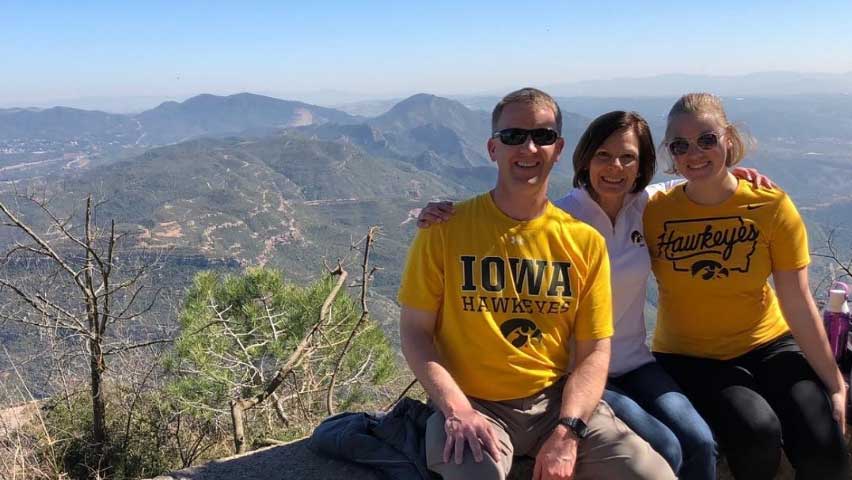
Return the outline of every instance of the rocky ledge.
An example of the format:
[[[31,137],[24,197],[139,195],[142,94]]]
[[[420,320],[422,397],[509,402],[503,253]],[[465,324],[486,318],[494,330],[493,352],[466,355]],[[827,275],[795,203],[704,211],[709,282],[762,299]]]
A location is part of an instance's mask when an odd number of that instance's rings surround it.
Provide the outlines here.
[[[202,465],[159,476],[152,480],[275,480],[282,479],[319,480],[383,480],[371,470],[354,464],[338,461],[314,454],[307,446],[307,439],[257,450],[245,454],[218,460]],[[531,479],[533,463],[522,459],[512,470],[510,480]]]

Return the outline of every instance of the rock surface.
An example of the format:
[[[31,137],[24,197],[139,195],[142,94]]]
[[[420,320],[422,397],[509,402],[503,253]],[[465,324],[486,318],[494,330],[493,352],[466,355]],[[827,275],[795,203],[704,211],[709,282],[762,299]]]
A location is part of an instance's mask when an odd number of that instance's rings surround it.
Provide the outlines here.
[[[281,480],[290,479],[313,480],[383,480],[371,470],[354,464],[339,461],[316,455],[307,448],[307,439],[286,444],[265,448],[241,455],[218,460],[202,465],[159,476],[152,480]],[[531,461],[523,459],[513,468],[510,480],[531,479],[532,465]]]

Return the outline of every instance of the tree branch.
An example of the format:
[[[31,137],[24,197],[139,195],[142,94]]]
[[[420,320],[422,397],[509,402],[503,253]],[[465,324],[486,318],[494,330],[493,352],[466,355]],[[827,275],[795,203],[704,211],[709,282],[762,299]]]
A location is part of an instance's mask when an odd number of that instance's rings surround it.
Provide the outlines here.
[[[373,271],[369,271],[369,261],[370,249],[374,240],[374,236],[379,232],[379,226],[372,226],[369,230],[365,238],[363,257],[361,267],[362,272],[360,301],[362,313],[350,333],[342,350],[339,355],[332,373],[327,393],[326,402],[328,415],[334,415],[334,411],[333,398],[336,380],[344,358],[350,346],[353,339],[360,328],[369,315],[369,311],[366,300],[369,287],[369,281]]]

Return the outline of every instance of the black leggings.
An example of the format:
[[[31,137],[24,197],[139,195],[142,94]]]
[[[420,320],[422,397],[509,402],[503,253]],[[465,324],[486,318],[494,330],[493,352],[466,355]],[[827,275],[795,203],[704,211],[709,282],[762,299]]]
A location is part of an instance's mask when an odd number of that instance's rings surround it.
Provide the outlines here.
[[[679,384],[698,411],[710,425],[735,477],[741,480],[772,480],[779,466],[782,445],[795,470],[797,480],[812,479],[826,480],[847,478],[848,462],[845,442],[838,423],[833,419],[830,401],[823,384],[805,359],[792,336],[786,335],[739,357],[724,361],[673,354],[655,353],[658,362]]]

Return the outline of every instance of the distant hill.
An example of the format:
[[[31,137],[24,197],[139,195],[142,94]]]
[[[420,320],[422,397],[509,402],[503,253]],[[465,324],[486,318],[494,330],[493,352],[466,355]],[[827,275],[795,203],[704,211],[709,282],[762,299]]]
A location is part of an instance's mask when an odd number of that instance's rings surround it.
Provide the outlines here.
[[[359,118],[334,109],[247,93],[243,93],[224,97],[206,94],[195,96],[181,103],[170,101],[134,116],[60,107],[45,109],[12,109],[0,110],[0,141],[18,140],[71,142],[84,139],[92,143],[110,143],[157,146],[209,135],[235,134],[254,129],[277,129],[295,126],[329,123],[345,124],[359,122]]]
[[[407,98],[397,103],[385,113],[370,120],[370,124],[386,129],[405,130],[429,124],[441,124],[467,137],[473,136],[478,139],[487,138],[490,126],[490,116],[487,112],[469,109],[457,101],[424,93],[420,93]]]
[[[195,96],[181,103],[175,102],[167,102],[133,117],[140,122],[147,135],[146,140],[148,144],[167,144],[199,136],[238,132],[261,127],[286,127],[333,122],[342,124],[355,122],[358,118],[340,111],[294,101],[289,101],[247,93],[243,93],[224,97],[206,94]]]
[[[401,101],[383,114],[369,120],[368,124],[382,130],[389,141],[400,153],[407,155],[423,155],[430,151],[448,160],[453,166],[466,167],[485,166],[489,164],[485,145],[490,133],[490,115],[483,111],[469,109],[457,101],[424,93],[415,95]]]
[[[11,104],[9,100],[0,103],[1,107],[20,107],[24,106],[44,109],[59,105],[67,107],[85,110],[93,110],[118,114],[135,114],[152,108],[166,101],[189,98],[190,95],[183,96],[179,95],[135,96],[111,96],[106,95],[102,96],[67,97],[61,98],[43,98],[20,101]]]
[[[55,107],[46,109],[10,109],[0,110],[0,141],[6,140],[38,138],[48,140],[61,140],[77,138],[100,139],[104,141],[124,141],[131,143],[141,134],[138,123],[132,118],[124,115],[62,107]]]
[[[373,100],[366,100],[330,105],[331,107],[353,115],[357,115],[367,117],[374,117],[382,114],[386,112],[401,100],[398,97],[393,99]]]

